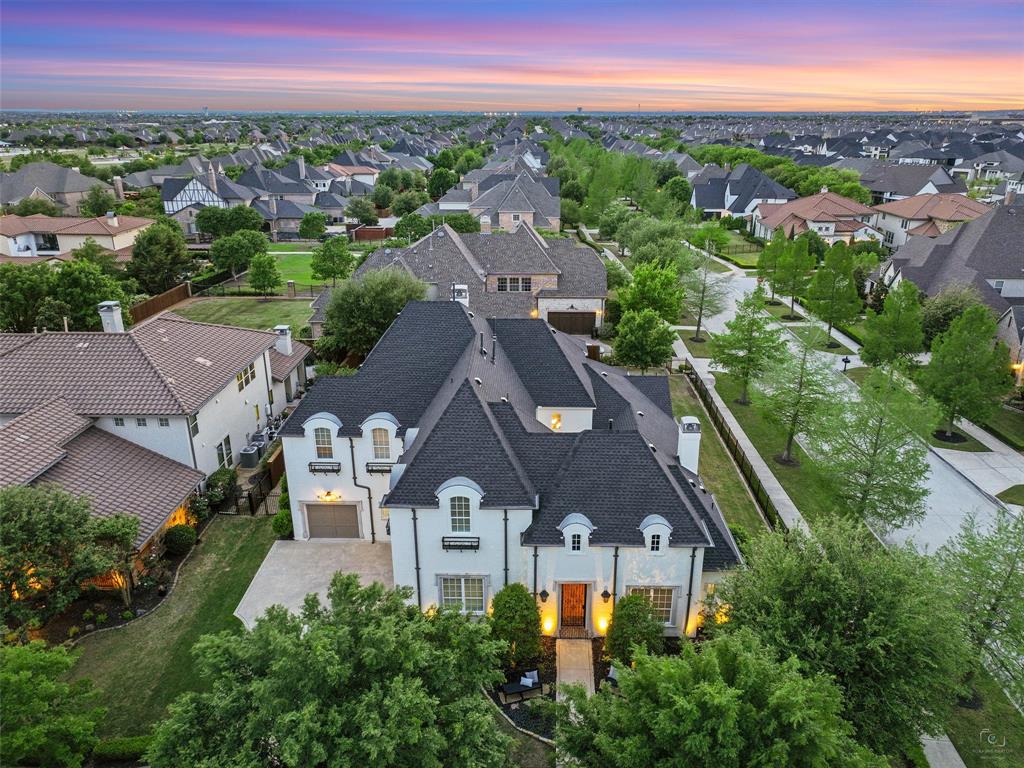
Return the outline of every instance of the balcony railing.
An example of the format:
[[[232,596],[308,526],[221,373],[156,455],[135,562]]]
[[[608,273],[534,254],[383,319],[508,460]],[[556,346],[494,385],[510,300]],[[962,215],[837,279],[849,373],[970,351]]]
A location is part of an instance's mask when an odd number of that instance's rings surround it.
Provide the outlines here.
[[[373,473],[390,474],[394,465],[392,462],[366,462],[366,473]]]
[[[457,550],[461,551],[478,550],[480,547],[480,537],[447,536],[442,538],[442,548],[445,550]]]
[[[340,474],[341,470],[341,462],[321,461],[311,461],[308,465],[308,471],[312,474],[316,474],[320,473],[325,474]]]

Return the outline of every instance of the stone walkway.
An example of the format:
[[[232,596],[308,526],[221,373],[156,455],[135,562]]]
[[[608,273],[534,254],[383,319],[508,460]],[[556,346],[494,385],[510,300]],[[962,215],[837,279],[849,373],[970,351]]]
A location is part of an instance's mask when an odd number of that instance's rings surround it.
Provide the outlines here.
[[[589,695],[594,694],[594,676],[591,640],[587,639],[576,640],[558,639],[556,643],[557,669],[557,698],[562,699],[561,689],[564,684],[581,684]]]

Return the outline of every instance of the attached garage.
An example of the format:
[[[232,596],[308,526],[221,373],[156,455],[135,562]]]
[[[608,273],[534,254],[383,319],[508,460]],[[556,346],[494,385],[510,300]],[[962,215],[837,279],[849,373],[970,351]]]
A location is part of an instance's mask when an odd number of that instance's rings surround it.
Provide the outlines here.
[[[334,504],[305,504],[310,539],[311,538],[360,538],[357,505]]]
[[[547,316],[547,321],[554,328],[568,334],[591,335],[597,324],[595,312],[565,311],[548,311]]]

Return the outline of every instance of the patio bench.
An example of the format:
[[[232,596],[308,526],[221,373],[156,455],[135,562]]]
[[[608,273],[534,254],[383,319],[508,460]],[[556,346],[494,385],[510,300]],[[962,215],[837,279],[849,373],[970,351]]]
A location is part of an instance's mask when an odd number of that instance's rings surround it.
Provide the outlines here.
[[[499,698],[502,704],[506,704],[518,702],[548,693],[548,686],[540,683],[538,671],[534,670],[524,674],[518,682],[512,682],[504,684],[499,688]]]

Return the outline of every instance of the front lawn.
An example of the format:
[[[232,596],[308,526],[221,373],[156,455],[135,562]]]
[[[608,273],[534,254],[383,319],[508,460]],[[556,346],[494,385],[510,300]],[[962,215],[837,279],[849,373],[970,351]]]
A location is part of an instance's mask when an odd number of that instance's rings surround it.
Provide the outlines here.
[[[698,342],[693,340],[694,333],[693,329],[681,330],[677,332],[680,338],[684,343],[687,349],[694,358],[710,358],[711,354],[708,343],[711,337],[709,333],[702,328],[701,331],[701,337],[704,341]]]
[[[735,230],[726,230],[730,241],[721,255],[742,267],[756,267],[761,253],[763,249],[749,242]],[[730,252],[732,248],[736,249],[735,253]]]
[[[685,415],[696,416],[701,420],[702,436],[699,461],[699,473],[706,486],[714,495],[727,522],[740,525],[752,534],[765,529],[765,525],[743,479],[728,453],[718,434],[685,376],[681,375],[672,375],[668,378],[673,407],[673,413],[676,418]]]
[[[1008,504],[1012,504],[1024,506],[1024,485],[1019,484],[1009,487],[996,495],[999,499]]]
[[[310,253],[315,244],[311,243],[301,243],[279,242],[269,244],[269,251],[273,253],[292,252],[303,252]]]
[[[814,349],[840,355],[852,354],[852,350],[838,342],[833,337],[832,342],[835,346],[829,346],[829,339],[826,335],[825,330],[815,325],[795,326],[789,325],[788,330],[804,343],[810,345]]]
[[[293,337],[299,337],[301,329],[308,325],[312,311],[310,307],[311,299],[278,299],[264,300],[258,297],[200,297],[187,306],[173,310],[178,314],[196,321],[237,326],[262,330],[268,330],[279,324],[290,324]]]
[[[198,677],[189,651],[201,635],[223,631],[238,631],[243,627],[233,613],[274,539],[270,517],[216,517],[205,530],[196,550],[182,567],[176,587],[152,614],[119,628],[85,637],[77,646],[83,651],[71,673],[74,678],[90,678],[100,692],[100,703],[108,712],[99,729],[102,737],[143,735],[165,715],[167,705],[183,692],[202,689],[204,682]]]
[[[785,322],[794,322],[794,320],[789,319],[790,307],[788,302],[777,304],[766,304],[765,310],[774,317]],[[797,308],[794,313],[798,321],[806,320],[804,316]],[[780,297],[779,301],[783,301]],[[782,319],[786,316],[785,320]]]
[[[1024,717],[1006,697],[996,680],[983,670],[975,679],[975,688],[981,697],[980,708],[957,707],[947,727],[947,733],[967,768],[1018,768],[1024,764]]]
[[[1005,408],[999,407],[985,423],[980,425],[1018,451],[1024,452],[1024,412]]]

